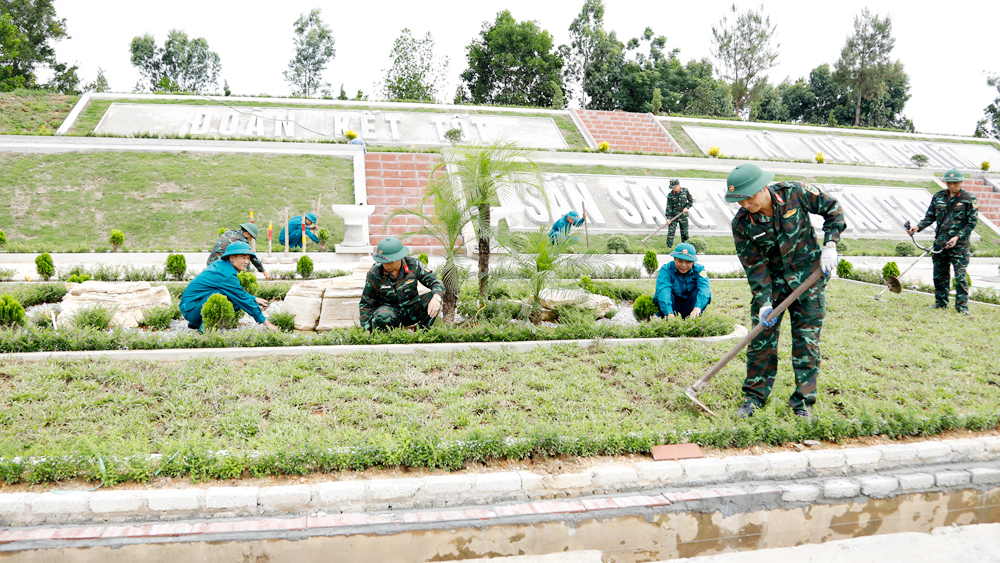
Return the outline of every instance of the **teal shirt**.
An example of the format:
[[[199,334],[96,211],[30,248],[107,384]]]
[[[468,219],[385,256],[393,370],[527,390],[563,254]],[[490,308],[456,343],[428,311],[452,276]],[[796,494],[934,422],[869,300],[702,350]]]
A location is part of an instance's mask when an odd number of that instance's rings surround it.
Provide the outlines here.
[[[711,301],[711,291],[708,276],[704,265],[695,263],[687,274],[682,274],[675,268],[675,262],[671,261],[663,265],[659,270],[656,282],[654,300],[664,316],[674,313],[673,301],[675,295],[682,298],[687,297],[694,293],[696,298],[694,307],[703,310]]]
[[[190,323],[198,327],[202,324],[201,311],[202,307],[211,295],[218,293],[227,297],[235,308],[242,309],[259,323],[264,323],[266,320],[253,296],[244,290],[238,281],[236,268],[226,259],[220,259],[210,265],[190,282],[182,294],[179,307],[184,318]]]

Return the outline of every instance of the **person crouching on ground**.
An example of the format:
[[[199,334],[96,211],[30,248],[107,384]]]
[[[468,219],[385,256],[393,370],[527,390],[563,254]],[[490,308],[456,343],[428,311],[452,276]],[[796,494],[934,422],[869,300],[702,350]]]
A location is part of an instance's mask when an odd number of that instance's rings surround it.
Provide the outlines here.
[[[258,228],[252,223],[248,222],[240,225],[240,230],[229,230],[224,232],[219,238],[213,247],[207,261],[207,266],[219,260],[230,244],[234,242],[241,241],[249,244],[251,239],[256,240],[258,233]],[[250,259],[250,263],[259,271],[263,273],[265,280],[270,280],[271,276],[257,257],[254,254]]]
[[[575,210],[569,212],[564,216],[555,221],[548,236],[551,244],[555,244],[560,237],[569,238],[572,226],[578,227],[583,225],[586,220],[586,212],[581,217]],[[576,242],[575,236],[569,242]]]
[[[189,328],[201,330],[203,320],[201,311],[204,304],[213,294],[223,294],[236,308],[241,309],[268,329],[275,331],[279,330],[275,325],[265,319],[262,313],[268,306],[268,302],[260,298],[255,298],[243,289],[237,277],[238,273],[246,270],[254,253],[246,242],[239,241],[231,243],[218,261],[214,262],[194,278],[182,293],[179,307],[183,316],[188,322]]]
[[[441,310],[445,285],[416,258],[408,256],[409,250],[398,238],[389,236],[380,241],[372,258],[376,261],[368,273],[359,308],[361,326],[367,331],[413,326],[424,328],[431,326]],[[430,289],[430,293],[419,295],[417,282]]]
[[[313,242],[318,243],[319,239],[317,235],[318,228],[316,215],[310,211],[304,218],[301,216],[295,216],[290,219],[288,227],[289,231],[288,236],[288,244],[289,248],[302,248],[303,244],[302,233],[303,232],[302,225],[304,220],[306,228],[305,233]],[[285,245],[286,235],[286,231],[283,227],[279,234],[279,244]]]
[[[688,243],[680,243],[671,254],[674,260],[663,265],[660,269],[657,277],[654,300],[659,309],[659,316],[672,320],[678,315],[682,318],[697,318],[705,309],[711,301],[711,291],[708,276],[704,266],[696,263],[698,259],[694,246]]]

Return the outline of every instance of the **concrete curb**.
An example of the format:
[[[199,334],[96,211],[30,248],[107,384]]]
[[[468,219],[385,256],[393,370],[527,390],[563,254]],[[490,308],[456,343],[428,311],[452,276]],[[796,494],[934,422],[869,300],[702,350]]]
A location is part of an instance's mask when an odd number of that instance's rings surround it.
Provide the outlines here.
[[[303,346],[274,347],[137,350],[77,351],[14,353],[3,354],[3,358],[27,361],[94,359],[106,358],[115,360],[178,361],[201,358],[245,360],[267,358],[297,357],[307,353],[315,353],[336,356],[364,352],[380,352],[392,354],[411,354],[419,352],[443,353],[479,350],[497,352],[507,350],[522,352],[562,345],[573,345],[587,349],[603,347],[636,346],[642,345],[659,346],[674,342],[687,341],[708,344],[741,338],[748,333],[748,328],[737,324],[732,333],[722,336],[695,338],[666,337],[662,338],[594,339],[506,342],[438,343],[416,344]]]

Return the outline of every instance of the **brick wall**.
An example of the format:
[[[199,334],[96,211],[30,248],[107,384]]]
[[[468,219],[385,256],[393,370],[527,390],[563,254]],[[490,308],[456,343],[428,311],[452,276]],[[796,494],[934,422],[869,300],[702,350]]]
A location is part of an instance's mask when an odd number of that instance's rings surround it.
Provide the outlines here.
[[[571,109],[585,127],[595,143],[608,142],[612,150],[627,151],[636,151],[671,154],[683,152],[678,145],[658,120],[650,113],[635,113],[620,111],[596,111]]]
[[[417,217],[409,216],[395,217],[384,227],[385,220],[391,211],[403,207],[416,207],[424,193],[431,171],[440,161],[440,156],[436,154],[410,153],[367,153],[365,161],[367,190],[367,203],[375,207],[374,213],[369,217],[370,237],[370,244],[374,246],[385,236],[392,235],[402,237],[403,233],[416,231],[422,223]],[[415,235],[403,239],[414,255],[423,252],[433,254],[442,248],[431,236]],[[430,213],[433,209],[428,206],[424,211]]]
[[[967,191],[973,194],[977,197],[979,206],[979,212],[988,219],[995,224],[1000,224],[1000,193],[994,192],[993,187],[982,179],[968,179],[963,182],[962,188]]]

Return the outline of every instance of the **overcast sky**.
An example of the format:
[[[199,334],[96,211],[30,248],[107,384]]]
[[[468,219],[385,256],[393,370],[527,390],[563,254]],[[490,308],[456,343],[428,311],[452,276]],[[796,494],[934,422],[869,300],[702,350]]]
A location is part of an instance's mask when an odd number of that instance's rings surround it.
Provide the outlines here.
[[[292,55],[293,24],[300,14],[318,6],[336,38],[336,56],[324,75],[336,92],[342,82],[351,97],[359,88],[372,95],[387,66],[392,44],[404,26],[421,36],[429,30],[437,43],[437,54],[451,58],[445,100],[450,101],[466,64],[464,48],[477,36],[484,21],[494,20],[497,12],[508,8],[516,20],[535,20],[553,35],[556,45],[568,42],[568,27],[582,7],[582,0],[547,2],[535,0],[507,0],[500,2],[384,0],[378,1],[329,2],[320,0],[245,1],[201,0],[171,0],[164,2],[138,2],[134,0],[54,0],[58,16],[65,18],[71,38],[57,43],[58,59],[78,64],[83,82],[91,81],[101,66],[114,91],[132,91],[139,77],[129,62],[129,43],[134,36],[151,32],[160,46],[171,28],[183,30],[191,37],[204,37],[221,58],[223,75],[236,95],[289,95],[291,90],[282,75]],[[770,0],[763,7],[777,26],[779,49],[778,65],[768,75],[775,84],[787,77],[794,81],[822,63],[834,64],[852,27],[854,17],[864,6],[891,16],[896,44],[892,58],[902,60],[911,80],[911,97],[904,111],[920,132],[971,135],[985,108],[998,94],[986,85],[987,73],[1000,73],[1000,37],[994,27],[1000,19],[1000,1],[989,0],[934,3],[909,0],[813,2]],[[727,11],[732,1],[606,0],[605,28],[616,31],[621,41],[640,35],[647,26],[667,37],[667,49],[679,48],[681,61],[710,56],[711,28]],[[740,9],[760,5],[743,2]]]

